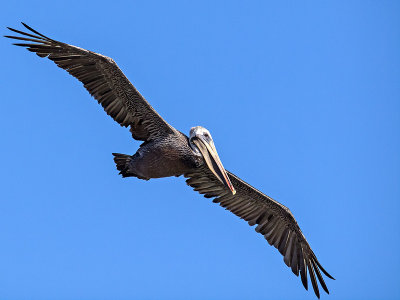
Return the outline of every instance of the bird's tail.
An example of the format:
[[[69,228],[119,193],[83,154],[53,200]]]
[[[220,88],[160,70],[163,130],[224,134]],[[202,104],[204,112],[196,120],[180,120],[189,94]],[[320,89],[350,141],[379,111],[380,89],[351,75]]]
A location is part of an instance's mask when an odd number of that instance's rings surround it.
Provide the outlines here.
[[[114,161],[116,164],[117,169],[119,170],[122,177],[129,177],[136,176],[136,175],[129,172],[129,168],[131,160],[132,160],[132,156],[124,154],[116,153],[112,153],[112,154],[114,157]]]

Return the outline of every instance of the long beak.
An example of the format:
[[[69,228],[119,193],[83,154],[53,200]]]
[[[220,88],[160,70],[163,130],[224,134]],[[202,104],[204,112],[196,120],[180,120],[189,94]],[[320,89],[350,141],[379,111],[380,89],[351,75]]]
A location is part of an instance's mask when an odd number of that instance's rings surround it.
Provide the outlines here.
[[[231,182],[228,176],[226,171],[223,166],[221,160],[220,160],[216,149],[212,139],[209,143],[203,136],[199,136],[193,140],[196,145],[202,154],[209,168],[218,179],[231,190],[232,194],[235,195],[236,191]]]

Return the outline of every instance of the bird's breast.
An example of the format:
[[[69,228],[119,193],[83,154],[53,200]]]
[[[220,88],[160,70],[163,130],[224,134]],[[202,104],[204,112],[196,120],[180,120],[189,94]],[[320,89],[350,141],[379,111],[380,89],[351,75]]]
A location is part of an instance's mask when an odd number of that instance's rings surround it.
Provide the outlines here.
[[[183,175],[185,173],[198,167],[202,164],[202,158],[196,155],[190,146],[186,137],[184,138],[172,136],[164,139],[150,142],[140,147],[135,156],[135,167],[145,178],[157,178]]]

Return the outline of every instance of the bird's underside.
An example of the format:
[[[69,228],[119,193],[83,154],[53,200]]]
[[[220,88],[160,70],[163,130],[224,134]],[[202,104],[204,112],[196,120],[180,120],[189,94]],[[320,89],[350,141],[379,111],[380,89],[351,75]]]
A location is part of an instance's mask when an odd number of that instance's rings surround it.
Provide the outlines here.
[[[206,198],[213,198],[213,202],[225,208],[246,221],[258,232],[283,255],[284,261],[296,276],[300,276],[304,287],[308,290],[308,274],[316,296],[319,298],[318,280],[324,290],[329,293],[321,273],[333,279],[322,267],[303,234],[289,209],[251,186],[233,174],[225,170],[219,158],[213,141],[209,132],[203,127],[192,127],[189,138],[171,126],[158,114],[129,81],[112,59],[102,55],[48,38],[22,23],[32,34],[9,28],[22,36],[6,36],[6,37],[22,41],[14,44],[23,47],[43,58],[48,58],[81,82],[88,91],[102,106],[107,114],[124,127],[129,127],[134,139],[144,141],[135,155],[120,154],[114,153],[114,159],[121,175],[125,177],[133,176],[143,179],[185,175],[187,183]]]
[[[192,155],[192,149],[190,148],[188,139],[184,134],[177,132],[177,134],[170,135],[165,138],[145,143],[141,146],[134,155],[130,155],[115,153],[113,153],[115,162],[120,173],[124,177],[135,177],[146,180],[153,178],[158,178],[176,176],[180,176],[202,165],[201,157]]]

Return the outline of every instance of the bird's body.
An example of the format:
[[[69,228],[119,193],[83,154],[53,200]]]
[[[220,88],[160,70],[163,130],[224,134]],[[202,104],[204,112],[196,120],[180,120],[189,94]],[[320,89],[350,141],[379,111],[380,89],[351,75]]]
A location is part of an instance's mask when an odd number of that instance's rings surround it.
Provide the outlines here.
[[[14,44],[25,48],[41,57],[47,57],[80,81],[89,92],[103,107],[106,113],[123,127],[129,127],[133,138],[143,142],[135,154],[131,155],[114,153],[114,160],[122,177],[135,177],[146,180],[156,178],[182,175],[187,178],[186,182],[197,191],[246,221],[252,226],[257,225],[255,229],[260,234],[283,255],[285,263],[296,276],[300,276],[304,287],[308,289],[308,273],[315,293],[319,297],[317,278],[323,289],[329,293],[321,273],[332,279],[334,278],[324,270],[300,229],[294,217],[288,208],[259,191],[224,169],[209,131],[201,126],[193,127],[188,137],[171,126],[158,114],[129,81],[111,58],[77,47],[51,39],[23,24],[32,34],[10,28],[8,29],[23,36],[5,36],[25,42]]]
[[[134,176],[142,179],[146,179],[176,176],[180,176],[200,166],[204,163],[201,155],[196,154],[190,146],[188,137],[179,131],[174,132],[174,133],[153,141],[143,143],[133,156],[125,156],[120,154],[114,153],[115,161],[122,159],[126,160],[125,165],[116,165],[124,177]]]

